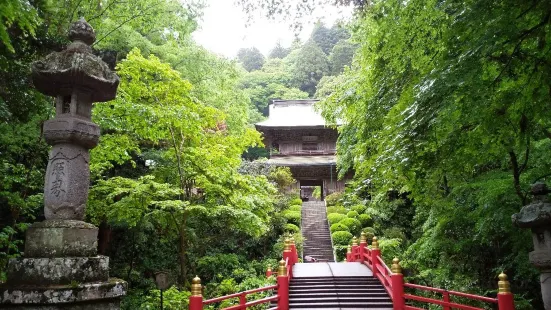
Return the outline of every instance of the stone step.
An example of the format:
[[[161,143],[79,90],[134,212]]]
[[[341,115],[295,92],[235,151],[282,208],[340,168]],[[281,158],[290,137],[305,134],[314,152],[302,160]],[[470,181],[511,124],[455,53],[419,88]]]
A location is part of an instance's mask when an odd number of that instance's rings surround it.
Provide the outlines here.
[[[297,308],[302,308],[300,309],[309,308],[317,309],[322,308],[334,308],[341,309],[345,308],[364,309],[380,309],[389,310],[393,308],[392,302],[371,302],[367,303],[351,302],[342,302],[338,301],[328,302],[315,303],[310,301],[291,301],[290,299],[289,306],[290,309]],[[315,308],[311,307],[315,305]]]

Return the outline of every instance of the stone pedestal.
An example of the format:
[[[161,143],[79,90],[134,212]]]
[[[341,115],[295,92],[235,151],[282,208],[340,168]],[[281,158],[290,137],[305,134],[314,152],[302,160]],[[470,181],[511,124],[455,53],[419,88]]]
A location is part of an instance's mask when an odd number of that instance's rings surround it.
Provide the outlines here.
[[[529,261],[541,272],[540,277],[541,291],[544,304],[545,310],[551,310],[551,203],[548,196],[550,192],[545,184],[535,184],[531,189],[534,198],[532,203],[523,207],[519,213],[513,215],[512,219],[514,224],[522,228],[530,228],[532,233],[532,238],[535,250],[529,253]]]
[[[89,187],[89,150],[97,145],[100,134],[99,127],[91,121],[92,102],[107,101],[115,98],[119,80],[103,61],[91,53],[91,45],[95,39],[94,30],[83,19],[74,23],[68,33],[72,42],[64,51],[52,53],[42,60],[32,64],[33,84],[42,93],[56,97],[56,115],[54,119],[46,121],[43,128],[45,141],[52,146],[45,178],[44,199],[46,221],[33,224],[26,233],[24,258],[10,259],[7,272],[8,279],[6,284],[0,286],[0,309],[40,309],[44,310],[63,309],[115,310],[120,308],[120,298],[126,293],[126,281],[109,278],[109,257],[97,256],[97,240],[98,230],[94,225],[83,222]]]

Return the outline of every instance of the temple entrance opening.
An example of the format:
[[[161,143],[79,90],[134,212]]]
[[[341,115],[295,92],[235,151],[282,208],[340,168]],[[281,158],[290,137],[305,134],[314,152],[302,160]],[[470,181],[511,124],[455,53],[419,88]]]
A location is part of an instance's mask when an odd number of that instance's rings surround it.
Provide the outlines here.
[[[323,180],[299,180],[300,196],[303,201],[323,201],[325,197],[324,192],[323,184]]]

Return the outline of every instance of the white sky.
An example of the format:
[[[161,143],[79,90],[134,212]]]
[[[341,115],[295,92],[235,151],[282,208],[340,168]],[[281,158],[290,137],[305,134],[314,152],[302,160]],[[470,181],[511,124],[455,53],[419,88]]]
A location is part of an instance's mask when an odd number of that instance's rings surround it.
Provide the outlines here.
[[[208,6],[205,10],[203,18],[199,25],[199,30],[193,33],[193,37],[197,43],[214,52],[233,59],[240,48],[256,47],[266,56],[279,40],[284,47],[289,47],[295,38],[295,32],[289,27],[292,21],[272,21],[262,17],[256,18],[247,27],[247,14],[231,0],[205,0]],[[320,20],[324,22],[326,26],[331,26],[335,21],[349,18],[352,14],[352,9],[346,8],[338,8],[331,6],[317,8],[313,15],[302,20],[303,28],[298,37],[304,42],[309,36],[316,21]]]

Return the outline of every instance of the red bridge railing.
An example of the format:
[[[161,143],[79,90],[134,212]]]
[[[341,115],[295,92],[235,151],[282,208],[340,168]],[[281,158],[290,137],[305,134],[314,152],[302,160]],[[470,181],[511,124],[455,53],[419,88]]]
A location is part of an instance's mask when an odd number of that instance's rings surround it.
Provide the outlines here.
[[[277,284],[227,295],[206,300],[203,301],[201,281],[197,276],[193,279],[191,289],[191,295],[189,299],[189,310],[202,310],[203,306],[221,302],[230,299],[239,299],[239,304],[224,308],[222,310],[239,310],[261,304],[274,302],[277,301],[277,307],[270,309],[275,310],[289,310],[289,282],[292,276],[292,271],[293,267],[298,261],[298,253],[293,239],[286,239],[283,254],[283,258],[279,263],[277,271]],[[247,300],[248,295],[268,291],[277,291],[276,295],[250,301]],[[265,276],[269,277],[273,275],[271,268],[269,266]]]
[[[404,283],[404,279],[400,263],[398,258],[394,258],[390,268],[386,265],[381,256],[377,238],[373,237],[372,245],[368,247],[366,238],[364,233],[362,233],[359,246],[355,236],[352,241],[352,246],[348,248],[346,257],[348,262],[361,262],[370,268],[374,274],[380,281],[393,301],[393,310],[424,310],[421,308],[406,304],[406,300],[421,302],[442,306],[443,310],[457,309],[472,310],[483,310],[483,308],[476,307],[451,301],[450,297],[454,296],[498,305],[498,310],[514,310],[514,300],[507,277],[504,273],[499,275],[498,290],[497,298],[492,298],[476,295],[425,286],[409,283]],[[442,295],[442,299],[431,298],[412,294],[406,294],[403,288],[407,288],[418,291],[437,293]]]

